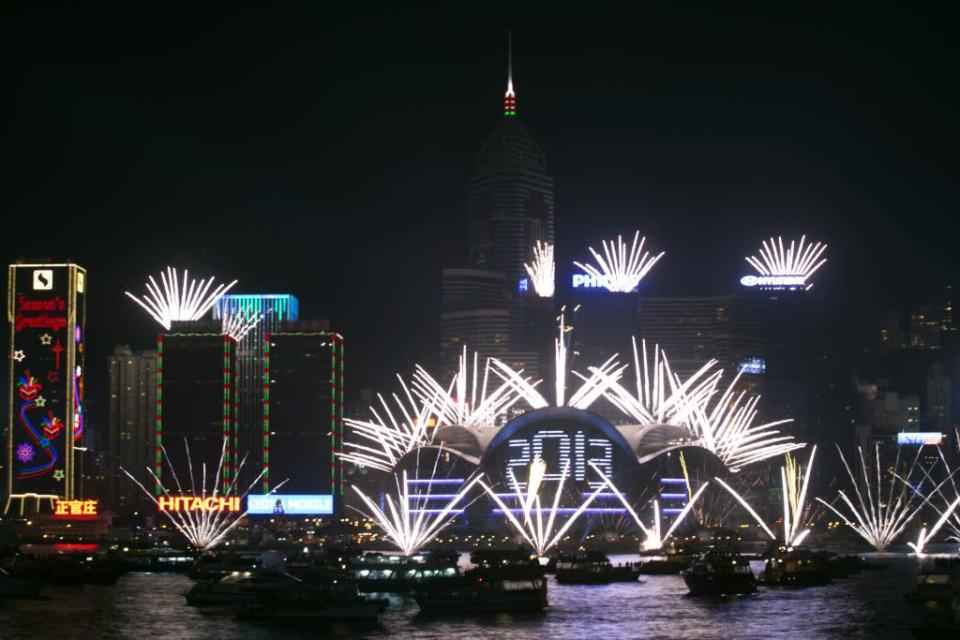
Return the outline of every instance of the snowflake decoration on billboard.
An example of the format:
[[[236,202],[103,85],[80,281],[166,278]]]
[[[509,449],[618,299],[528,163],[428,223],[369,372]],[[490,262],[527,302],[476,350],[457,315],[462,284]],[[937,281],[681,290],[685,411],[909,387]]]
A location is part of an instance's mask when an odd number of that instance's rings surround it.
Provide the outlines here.
[[[25,464],[33,460],[35,453],[33,445],[26,443],[22,443],[17,447],[15,455],[18,461]]]

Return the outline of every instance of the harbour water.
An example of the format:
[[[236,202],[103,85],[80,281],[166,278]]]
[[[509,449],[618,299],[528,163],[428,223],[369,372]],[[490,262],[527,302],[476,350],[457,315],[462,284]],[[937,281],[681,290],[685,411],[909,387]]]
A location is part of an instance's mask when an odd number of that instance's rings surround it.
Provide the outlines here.
[[[376,626],[324,625],[278,626],[274,624],[237,621],[229,611],[200,610],[186,605],[183,595],[193,582],[180,574],[132,573],[121,577],[115,585],[54,586],[45,590],[43,599],[0,601],[0,637],[8,640],[55,638],[162,640],[166,639],[289,638],[438,638],[464,640],[499,638],[549,640],[572,638],[681,638],[686,640],[724,638],[912,638],[924,620],[944,614],[907,603],[902,595],[914,585],[917,561],[904,555],[870,556],[890,564],[885,570],[862,572],[824,587],[801,589],[761,589],[756,595],[724,599],[691,598],[680,576],[645,576],[643,584],[621,583],[604,586],[558,586],[551,577],[549,588],[550,609],[542,615],[530,616],[505,615],[484,617],[424,618],[413,601],[394,597]],[[615,563],[636,558],[628,556],[610,556]]]

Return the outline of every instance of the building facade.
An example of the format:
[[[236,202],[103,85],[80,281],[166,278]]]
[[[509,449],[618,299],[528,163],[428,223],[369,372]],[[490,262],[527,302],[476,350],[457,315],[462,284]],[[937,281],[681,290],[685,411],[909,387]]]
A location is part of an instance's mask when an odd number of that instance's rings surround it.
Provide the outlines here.
[[[154,485],[147,469],[153,465],[153,443],[155,439],[157,396],[157,351],[133,352],[128,345],[116,345],[113,354],[108,357],[109,404],[106,446],[108,475],[107,480],[109,505],[122,513],[137,509],[144,501],[143,493],[122,473],[121,468],[132,474],[147,487]]]
[[[81,476],[84,435],[84,401],[86,306],[86,271],[80,266],[70,263],[48,264],[11,264],[8,269],[8,290],[7,313],[10,325],[6,478],[5,513],[16,502],[18,510],[51,508],[56,499],[72,499],[79,496],[78,480]]]

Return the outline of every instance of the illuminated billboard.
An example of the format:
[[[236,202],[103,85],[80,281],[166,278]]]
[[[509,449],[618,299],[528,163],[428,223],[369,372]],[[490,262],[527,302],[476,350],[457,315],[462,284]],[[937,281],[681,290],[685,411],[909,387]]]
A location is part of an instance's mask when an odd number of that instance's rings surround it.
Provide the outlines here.
[[[741,360],[737,365],[738,372],[754,375],[764,374],[766,366],[765,359],[757,357],[749,357]]]
[[[329,515],[333,513],[333,494],[293,495],[272,495],[248,495],[247,500],[248,513],[252,515]]]
[[[937,432],[899,432],[897,439],[899,445],[924,445],[939,446],[944,438],[944,434]]]
[[[15,264],[8,267],[8,298],[7,313],[10,326],[10,373],[8,393],[7,480],[8,494],[4,509],[8,510],[12,500],[35,499],[73,499],[75,492],[75,448],[81,441],[84,429],[84,360],[86,271],[75,264]]]

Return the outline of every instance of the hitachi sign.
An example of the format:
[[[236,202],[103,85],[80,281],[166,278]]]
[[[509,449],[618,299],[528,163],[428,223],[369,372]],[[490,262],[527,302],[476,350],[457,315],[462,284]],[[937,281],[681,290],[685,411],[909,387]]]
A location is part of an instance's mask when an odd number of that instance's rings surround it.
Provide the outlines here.
[[[191,497],[163,496],[158,499],[158,506],[161,511],[215,511],[240,512],[240,497],[209,497],[205,498],[197,497]]]

